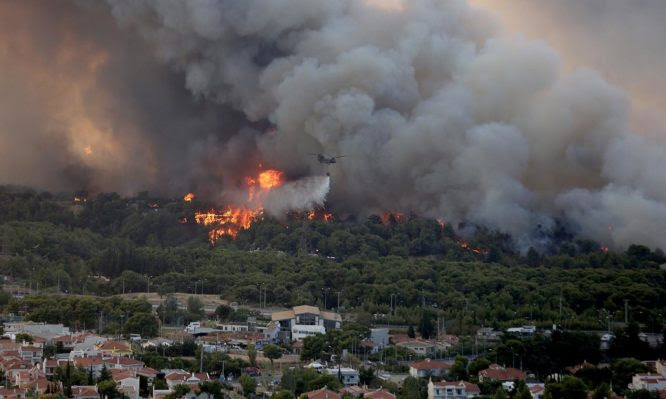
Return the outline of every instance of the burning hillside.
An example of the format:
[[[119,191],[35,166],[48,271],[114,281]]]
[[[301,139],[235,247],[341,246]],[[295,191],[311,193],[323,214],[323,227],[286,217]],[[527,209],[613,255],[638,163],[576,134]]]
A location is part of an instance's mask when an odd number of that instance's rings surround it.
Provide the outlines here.
[[[256,220],[262,217],[266,210],[278,218],[283,217],[287,211],[308,211],[308,217],[315,218],[319,215],[323,220],[330,220],[333,215],[316,210],[322,206],[328,189],[329,177],[308,178],[287,182],[282,171],[271,169],[265,169],[252,176],[245,176],[241,190],[244,195],[238,203],[225,206],[221,208],[195,212],[195,223],[210,227],[209,238],[210,242],[214,244],[221,236],[228,236],[235,237],[241,229],[247,229]],[[191,193],[184,197],[185,202],[191,201],[195,195]]]

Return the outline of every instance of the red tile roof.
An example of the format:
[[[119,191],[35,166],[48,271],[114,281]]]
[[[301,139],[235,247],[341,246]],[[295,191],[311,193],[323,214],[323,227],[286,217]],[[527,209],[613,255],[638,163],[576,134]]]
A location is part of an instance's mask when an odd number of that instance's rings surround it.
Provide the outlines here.
[[[479,376],[493,380],[501,381],[505,381],[518,380],[525,379],[526,375],[525,373],[517,369],[513,368],[504,368],[495,364],[493,364],[487,369],[479,371]]]
[[[452,363],[437,361],[431,361],[427,360],[425,361],[416,362],[409,364],[409,367],[421,370],[442,369],[449,369],[452,367]]]
[[[99,397],[99,394],[95,386],[71,386],[73,395],[74,398],[79,397]]]
[[[388,391],[384,389],[378,389],[376,390],[369,390],[364,393],[363,398],[368,399],[396,399],[396,396]]]
[[[307,392],[305,394],[308,398],[309,399],[341,399],[341,396],[335,392],[328,389],[324,387],[318,390]]]

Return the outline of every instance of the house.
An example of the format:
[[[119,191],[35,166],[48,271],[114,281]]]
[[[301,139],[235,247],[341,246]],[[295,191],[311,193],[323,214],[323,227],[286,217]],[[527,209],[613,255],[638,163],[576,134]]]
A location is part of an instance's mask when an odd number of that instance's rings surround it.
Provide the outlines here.
[[[267,326],[261,329],[260,330],[264,337],[264,341],[267,343],[275,343],[279,342],[280,332],[281,328],[279,322],[270,321]]]
[[[545,385],[543,384],[527,384],[527,386],[533,399],[543,399],[545,392]]]
[[[119,391],[124,393],[131,399],[138,399],[139,395],[140,386],[140,382],[139,377],[135,376],[133,372],[126,370],[115,369],[111,371],[113,380],[117,383]]]
[[[161,346],[170,347],[173,343],[173,341],[165,338],[159,337],[151,339],[150,339],[146,341],[141,344],[141,347],[145,349],[148,348],[156,348]]]
[[[420,356],[425,356],[429,357],[435,355],[437,349],[437,345],[433,342],[424,340],[416,339],[412,339],[400,342],[395,345],[410,350],[414,352]]]
[[[485,327],[477,330],[476,335],[477,342],[487,344],[499,343],[501,340],[502,332],[494,330],[493,328]]]
[[[73,359],[72,363],[75,367],[79,367],[88,370],[92,370],[94,376],[98,378],[104,366],[104,361],[101,357],[97,356],[95,357],[78,357]]]
[[[97,390],[97,386],[91,385],[93,386],[72,386],[72,394],[74,399],[100,399],[100,396]]]
[[[483,370],[479,371],[479,381],[482,382],[498,381],[502,382],[507,381],[523,380],[526,378],[526,374],[522,371],[514,368],[506,368],[497,364],[491,364],[488,368]]]
[[[424,361],[416,362],[409,364],[409,372],[410,376],[417,378],[440,377],[446,376],[449,372],[452,367],[452,363],[438,361],[434,361],[427,359]]]
[[[303,394],[309,399],[341,399],[341,395],[325,387],[318,390],[307,392]]]
[[[25,399],[26,397],[27,389],[21,388],[9,388],[11,389],[4,388],[0,388],[0,399]]]
[[[41,362],[43,355],[43,348],[41,347],[26,345],[22,345],[19,351],[20,356],[22,360],[31,364],[36,364]]]
[[[58,363],[56,359],[44,359],[42,363],[42,371],[45,373],[46,377],[50,377],[54,375],[55,370],[58,366]]]
[[[96,347],[103,355],[114,356],[132,356],[132,351],[130,347],[127,343],[113,340],[109,340],[100,344],[96,345]]]
[[[632,377],[632,382],[628,386],[629,389],[633,391],[638,390],[659,391],[665,389],[666,389],[666,377],[658,373],[640,373],[642,374],[637,374]]]
[[[55,384],[58,390],[61,390],[61,384],[58,382],[54,382],[50,381],[41,375],[40,377],[25,384],[20,388],[24,388],[28,390],[34,389],[35,392],[39,394],[45,394],[51,387],[51,390]]]
[[[248,325],[246,324],[239,324],[223,323],[219,323],[221,324],[217,324],[217,329],[223,332],[244,332],[249,331]]]
[[[132,370],[136,371],[144,367],[145,363],[139,360],[127,357],[122,356],[113,357],[104,359],[104,363],[108,369],[113,369]]]
[[[666,377],[666,360],[657,360],[655,365],[656,371],[657,373],[662,375],[662,376]]]
[[[428,384],[428,399],[460,399],[477,398],[480,394],[480,388],[475,384],[465,381],[447,381],[433,382],[431,379]]]
[[[28,322],[16,322],[12,323],[4,323],[4,334],[2,335],[9,337],[14,341],[17,334],[24,333],[33,336],[38,336],[50,340],[55,337],[70,334],[70,330],[62,324],[52,324]]]
[[[390,392],[384,389],[368,389],[363,395],[363,399],[396,399],[396,396]]]
[[[188,379],[192,374],[183,370],[164,370],[165,376],[166,381],[169,389],[174,389],[176,385],[185,384]]]
[[[359,373],[356,369],[342,367],[340,368],[327,368],[322,371],[326,373],[340,378],[343,385],[346,386],[358,385],[359,381],[360,381],[359,377]]]
[[[340,329],[342,321],[341,316],[337,313],[324,311],[320,311],[318,307],[304,305],[294,307],[290,310],[276,312],[271,315],[271,320],[280,325],[280,339],[287,341],[295,340],[297,341],[309,336],[321,334],[325,334],[328,329]]]

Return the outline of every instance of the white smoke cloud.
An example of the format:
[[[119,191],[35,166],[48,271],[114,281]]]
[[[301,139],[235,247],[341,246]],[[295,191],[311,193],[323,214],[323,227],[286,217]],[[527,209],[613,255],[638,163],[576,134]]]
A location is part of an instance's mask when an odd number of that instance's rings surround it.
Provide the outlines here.
[[[391,2],[355,0],[108,0],[112,13],[126,32],[135,28],[154,50],[157,58],[178,73],[196,100],[242,113],[247,129],[220,128],[225,133],[198,140],[184,151],[194,170],[218,172],[227,186],[246,160],[267,162],[293,176],[322,176],[323,168],[310,153],[346,156],[329,168],[332,184],[317,178],[302,178],[272,193],[266,208],[273,213],[308,208],[325,200],[340,212],[364,213],[380,210],[393,210],[446,219],[450,223],[470,221],[511,233],[521,249],[534,243],[535,225],[547,231],[557,218],[565,218],[581,235],[620,247],[637,241],[664,247],[666,239],[655,234],[666,219],[666,189],[661,174],[665,161],[663,145],[631,134],[629,101],[624,93],[587,68],[563,72],[559,55],[545,43],[518,36],[498,35],[498,20],[460,0],[416,0]],[[256,125],[275,127],[272,133],[259,133]],[[167,156],[156,150],[156,163]]]
[[[285,216],[289,211],[305,211],[323,207],[330,187],[330,178],[327,176],[308,176],[295,181],[288,182],[270,191],[267,196],[266,201],[266,211],[273,216],[280,218]]]

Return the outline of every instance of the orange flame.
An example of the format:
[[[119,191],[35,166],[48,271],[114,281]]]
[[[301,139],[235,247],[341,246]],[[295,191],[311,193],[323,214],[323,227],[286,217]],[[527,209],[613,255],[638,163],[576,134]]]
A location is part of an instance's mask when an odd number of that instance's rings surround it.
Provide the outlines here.
[[[383,224],[387,224],[391,221],[394,220],[399,223],[405,222],[405,218],[403,213],[399,212],[385,212],[381,215],[381,219]]]
[[[266,194],[273,189],[279,187],[283,182],[283,172],[272,169],[261,171],[256,177],[249,176],[245,177],[244,182],[247,188],[247,204],[239,206],[229,206],[221,210],[212,209],[206,212],[195,212],[195,220],[197,224],[208,226],[212,228],[209,232],[209,241],[214,245],[217,240],[224,236],[236,237],[240,230],[249,228],[252,223],[263,215],[263,200]]]
[[[187,194],[183,197],[183,200],[186,202],[192,202],[195,198],[195,194],[191,192]]]

